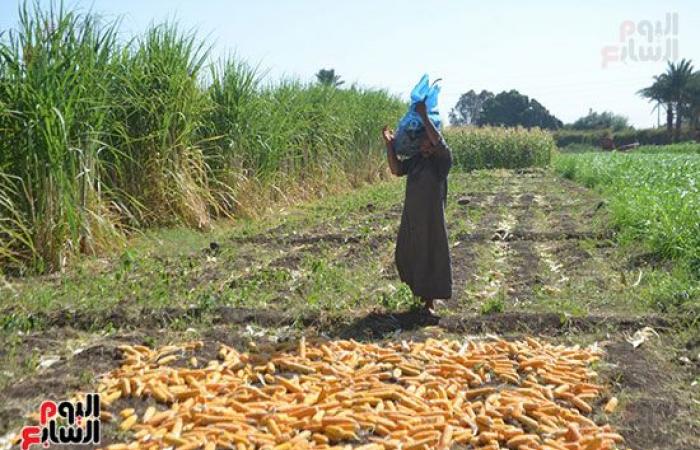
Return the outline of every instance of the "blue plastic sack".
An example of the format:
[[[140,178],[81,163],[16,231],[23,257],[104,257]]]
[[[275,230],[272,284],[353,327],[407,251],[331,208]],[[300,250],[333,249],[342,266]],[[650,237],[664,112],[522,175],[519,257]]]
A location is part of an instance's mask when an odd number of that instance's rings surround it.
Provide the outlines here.
[[[402,159],[408,159],[420,152],[420,142],[425,132],[425,128],[419,115],[415,109],[416,104],[421,101],[425,101],[429,118],[439,130],[441,127],[441,122],[437,106],[440,87],[435,83],[431,86],[429,82],[429,76],[425,74],[411,92],[411,103],[408,111],[398,123],[394,146],[395,151],[398,157]]]

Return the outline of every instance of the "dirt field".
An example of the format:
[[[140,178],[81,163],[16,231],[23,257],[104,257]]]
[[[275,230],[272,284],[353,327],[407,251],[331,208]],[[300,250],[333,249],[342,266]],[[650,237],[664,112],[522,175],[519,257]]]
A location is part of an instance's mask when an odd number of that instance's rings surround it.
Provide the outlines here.
[[[652,286],[671,269],[630,248],[616,246],[613,231],[606,228],[606,203],[594,193],[543,170],[482,171],[451,176],[447,212],[453,259],[454,295],[438,307],[438,319],[413,312],[411,295],[399,283],[393,263],[393,242],[401,214],[402,182],[386,183],[275,214],[264,220],[244,222],[205,234],[176,229],[137,238],[131,250],[113,258],[83,260],[71,273],[30,280],[8,280],[0,290],[0,309],[4,318],[0,362],[0,436],[19,427],[25,415],[47,397],[60,398],[95,385],[95,376],[119,365],[116,347],[124,343],[154,345],[201,338],[206,343],[196,356],[202,360],[213,359],[219,342],[244,349],[249,341],[287,342],[303,335],[376,341],[441,337],[460,339],[494,333],[505,337],[540,336],[551,341],[572,344],[599,344],[608,352],[597,368],[610,392],[621,400],[618,411],[606,418],[625,438],[631,449],[700,449],[700,333],[678,318],[656,311]],[[635,349],[625,338],[647,325],[659,332]],[[106,442],[126,437],[108,426]],[[51,355],[57,361],[45,369],[38,366]],[[134,406],[144,410],[146,401]]]

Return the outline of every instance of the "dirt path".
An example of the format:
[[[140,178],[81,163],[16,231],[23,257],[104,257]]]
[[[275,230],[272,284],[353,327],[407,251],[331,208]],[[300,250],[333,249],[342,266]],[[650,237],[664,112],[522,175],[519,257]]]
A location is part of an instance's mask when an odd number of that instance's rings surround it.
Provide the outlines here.
[[[452,227],[475,216],[480,218],[470,231],[453,233],[453,263],[455,275],[455,297],[448,308],[476,312],[489,305],[497,310],[547,310],[550,303],[567,303],[567,293],[584,285],[592,285],[608,291],[617,289],[609,275],[617,272],[607,254],[609,240],[598,224],[604,216],[604,208],[600,207],[602,200],[589,191],[554,176],[550,172],[533,170],[517,173],[505,172],[494,176],[486,191],[463,182],[453,191],[458,206],[451,208],[449,220]],[[611,312],[609,305],[580,304],[580,310],[567,312]]]

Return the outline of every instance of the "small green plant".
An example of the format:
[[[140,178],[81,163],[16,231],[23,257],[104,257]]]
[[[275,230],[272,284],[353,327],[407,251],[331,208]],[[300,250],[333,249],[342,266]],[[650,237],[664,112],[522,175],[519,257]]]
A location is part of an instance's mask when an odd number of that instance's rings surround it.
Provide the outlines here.
[[[156,344],[156,340],[153,336],[149,336],[147,335],[143,337],[143,345],[153,348]]]
[[[499,313],[503,313],[505,310],[505,301],[502,295],[497,295],[485,301],[481,306],[480,310],[481,314],[485,315]]]
[[[386,292],[382,292],[380,300],[382,306],[390,310],[399,310],[405,308],[412,308],[418,305],[419,300],[412,293],[409,287],[401,282],[398,287],[393,288]]]
[[[41,326],[40,322],[33,317],[22,314],[12,313],[8,313],[0,317],[0,330],[11,332],[21,331],[25,332]]]
[[[135,256],[132,250],[125,250],[122,254],[119,259],[119,264],[118,269],[115,274],[115,279],[119,281],[127,278],[133,267],[135,263]]]
[[[551,309],[555,311],[559,311],[561,315],[560,318],[563,324],[567,322],[569,316],[578,317],[585,317],[589,312],[584,304],[575,300],[561,299],[544,300],[545,302],[551,306]]]
[[[212,311],[218,302],[217,298],[213,295],[209,293],[203,293],[198,299],[197,304],[201,312]]]
[[[341,297],[352,297],[355,288],[347,277],[347,274],[343,268],[328,263],[325,259],[317,258],[312,258],[308,260],[306,265],[309,269],[308,277],[303,282],[301,287],[303,295],[309,304],[315,307],[322,307],[332,310],[339,310],[346,306],[343,301],[339,301]]]
[[[33,349],[27,357],[23,359],[22,364],[23,369],[27,374],[34,373],[38,369],[41,355],[38,349]]]
[[[78,376],[78,380],[81,386],[87,386],[91,385],[95,378],[95,375],[89,370],[81,370]]]

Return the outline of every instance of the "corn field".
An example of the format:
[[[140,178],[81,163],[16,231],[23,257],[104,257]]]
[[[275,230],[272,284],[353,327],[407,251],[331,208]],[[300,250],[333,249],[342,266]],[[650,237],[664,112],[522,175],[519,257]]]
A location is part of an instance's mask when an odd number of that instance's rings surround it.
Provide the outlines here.
[[[273,201],[291,201],[317,192],[374,180],[384,175],[380,131],[383,124],[395,122],[406,105],[384,91],[355,88],[341,89],[291,80],[271,82],[259,70],[232,56],[212,63],[208,46],[193,33],[186,32],[173,23],[154,25],[145,34],[123,41],[118,22],[104,22],[92,13],[81,14],[57,4],[44,8],[25,4],[19,8],[19,28],[0,33],[0,267],[10,273],[60,271],[75,254],[93,254],[123,243],[129,231],[153,225],[180,223],[206,229],[213,217],[252,214]]]
[[[453,152],[456,167],[466,170],[497,168],[505,168],[509,169],[536,166],[542,167],[549,164],[551,156],[556,150],[556,145],[550,133],[537,129],[486,127],[480,128],[462,127],[448,129],[445,134],[445,138]]]

